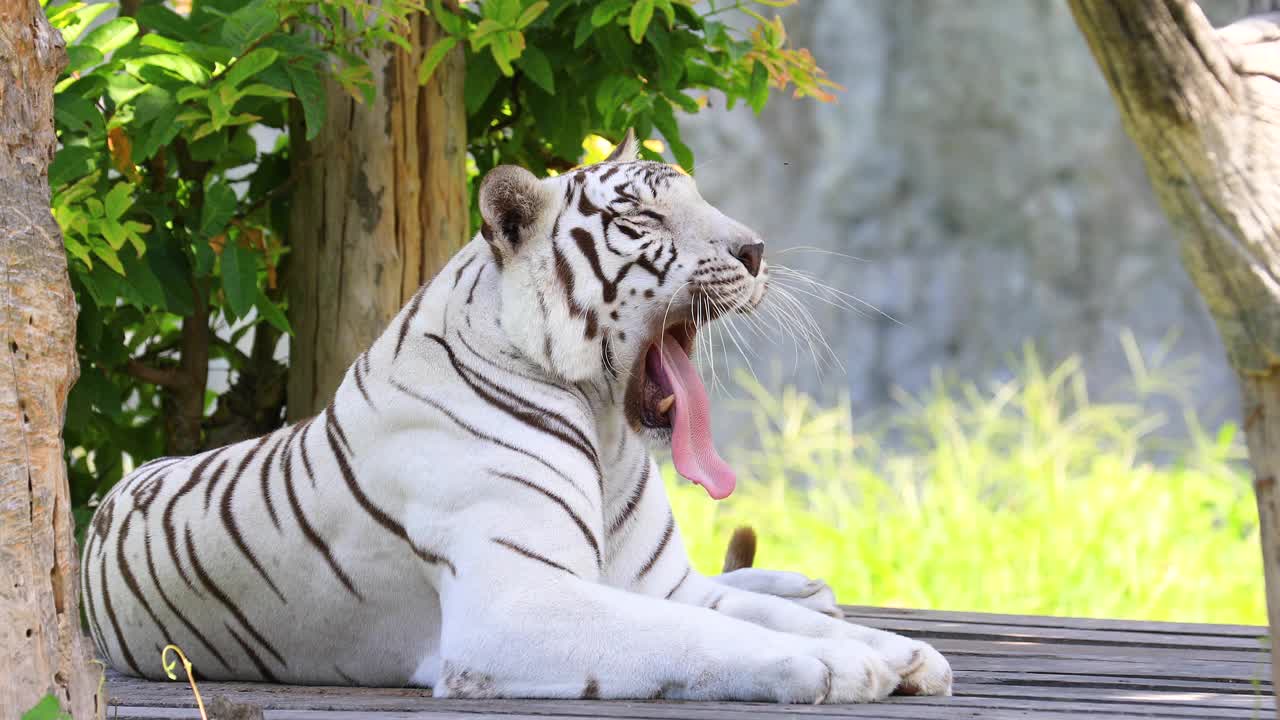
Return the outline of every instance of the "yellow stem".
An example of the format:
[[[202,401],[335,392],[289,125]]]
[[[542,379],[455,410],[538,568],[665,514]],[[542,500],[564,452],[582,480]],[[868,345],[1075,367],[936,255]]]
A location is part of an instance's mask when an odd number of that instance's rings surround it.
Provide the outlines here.
[[[169,644],[162,651],[162,664],[166,673],[171,680],[178,680],[172,671],[174,666],[166,660],[168,652],[171,650],[177,654],[180,659],[187,674],[188,680],[196,700],[199,712],[202,720],[208,720],[201,696],[195,681],[192,671],[193,667],[183,651],[177,645]]]

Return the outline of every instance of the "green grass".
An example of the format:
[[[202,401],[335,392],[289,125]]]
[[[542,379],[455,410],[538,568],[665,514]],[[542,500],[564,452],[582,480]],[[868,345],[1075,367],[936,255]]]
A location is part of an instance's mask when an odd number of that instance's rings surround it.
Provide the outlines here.
[[[718,504],[665,468],[675,513],[697,568],[718,573],[728,536],[738,524],[753,524],[761,538],[755,566],[795,570],[828,580],[843,603],[1034,614],[1264,624],[1266,619],[1256,514],[1242,448],[1232,425],[1207,435],[1189,413],[1185,440],[1161,447],[1150,434],[1164,419],[1142,411],[1137,403],[1100,403],[1090,400],[1077,359],[1046,372],[1028,351],[1014,381],[989,391],[937,379],[931,392],[901,399],[900,411],[868,428],[854,428],[848,406],[822,407],[793,389],[774,396],[749,379],[738,379],[750,398],[760,447],[728,453],[740,475],[737,493]],[[1138,396],[1177,388],[1137,366],[1134,381]]]

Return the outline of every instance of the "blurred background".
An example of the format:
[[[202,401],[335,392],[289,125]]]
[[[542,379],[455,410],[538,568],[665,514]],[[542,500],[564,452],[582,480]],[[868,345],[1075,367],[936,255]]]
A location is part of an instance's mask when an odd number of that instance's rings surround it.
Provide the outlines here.
[[[808,307],[831,352],[757,337],[748,329],[713,338],[720,396],[718,432],[750,477],[771,490],[711,508],[695,489],[676,488],[685,529],[704,564],[713,565],[733,524],[763,524],[762,562],[777,567],[805,567],[834,581],[845,601],[1046,613],[1265,622],[1252,497],[1241,463],[1238,389],[1212,322],[1180,263],[1178,244],[1148,185],[1141,159],[1125,132],[1108,89],[1065,4],[1051,0],[940,2],[924,0],[832,0],[801,3],[781,11],[792,43],[810,49],[831,78],[845,87],[834,103],[772,101],[761,113],[716,105],[681,122],[703,196],[766,237],[772,262],[798,269],[837,294],[785,273],[774,277]],[[1205,0],[1200,3],[1215,25],[1238,19],[1249,9],[1243,0]],[[796,514],[789,492],[803,486],[809,514]]]

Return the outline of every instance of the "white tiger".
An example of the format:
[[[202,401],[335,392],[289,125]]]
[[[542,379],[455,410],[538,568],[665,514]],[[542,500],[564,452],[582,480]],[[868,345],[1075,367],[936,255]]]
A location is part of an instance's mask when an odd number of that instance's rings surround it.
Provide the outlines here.
[[[319,416],[262,437],[186,458],[160,458],[131,473],[100,503],[87,536],[82,572],[85,606],[98,651],[123,673],[160,678],[159,650],[169,642],[182,646],[202,677],[310,684],[431,687],[438,697],[655,698],[826,703],[871,701],[899,693],[950,694],[951,671],[943,656],[924,643],[842,621],[827,586],[797,574],[746,569],[711,578],[691,570],[648,444],[670,444],[677,470],[719,499],[732,492],[736,478],[711,445],[706,392],[689,357],[700,324],[725,311],[751,312],[765,296],[769,276],[760,238],[700,199],[692,179],[663,164],[637,161],[631,133],[607,161],[544,180],[511,165],[491,170],[479,187],[483,229],[400,313],[378,340],[353,363],[330,405]]]

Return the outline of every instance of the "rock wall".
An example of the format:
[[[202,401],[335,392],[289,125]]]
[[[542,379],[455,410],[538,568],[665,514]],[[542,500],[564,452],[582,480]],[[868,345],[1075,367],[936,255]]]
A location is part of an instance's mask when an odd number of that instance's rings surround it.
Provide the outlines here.
[[[1126,398],[1131,376],[1119,337],[1130,329],[1148,356],[1167,346],[1169,360],[1198,362],[1189,394],[1202,419],[1214,423],[1238,415],[1236,387],[1211,321],[1180,264],[1178,247],[1148,187],[1140,157],[1124,132],[1108,90],[1064,2],[1053,0],[941,2],[934,0],[808,0],[783,12],[793,43],[810,49],[831,77],[848,88],[834,105],[776,97],[758,118],[745,105],[726,112],[721,103],[682,124],[699,164],[694,170],[704,197],[765,235],[772,262],[800,268],[867,303],[862,312],[842,310],[805,298],[842,366],[820,374],[788,345],[757,343],[751,366],[766,384],[789,380],[819,394],[848,389],[856,415],[885,406],[895,385],[912,391],[927,387],[934,369],[981,382],[1006,377],[1010,359],[1031,339],[1047,362],[1080,353],[1095,397]],[[1243,13],[1246,2],[1219,0],[1202,3],[1215,23],[1228,22]]]

